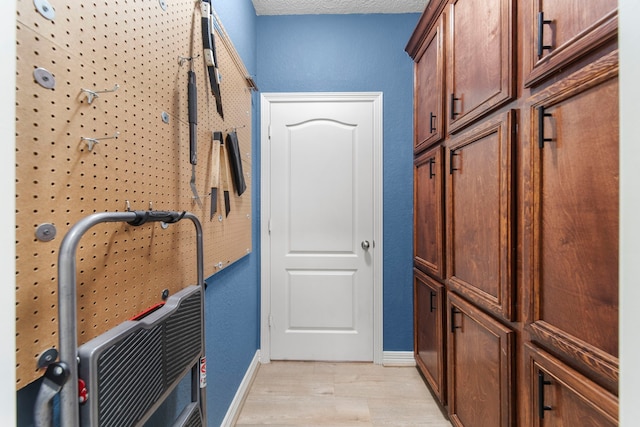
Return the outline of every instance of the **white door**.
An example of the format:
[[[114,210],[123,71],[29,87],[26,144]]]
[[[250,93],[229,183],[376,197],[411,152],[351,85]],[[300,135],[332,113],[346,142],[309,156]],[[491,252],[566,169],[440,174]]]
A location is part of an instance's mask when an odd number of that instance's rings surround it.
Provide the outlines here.
[[[270,174],[265,190],[269,193],[269,211],[262,214],[268,216],[270,308],[269,327],[271,359],[288,360],[372,361],[374,357],[374,253],[376,249],[374,235],[374,139],[380,137],[377,127],[376,104],[370,99],[328,96],[324,100],[316,96],[312,99],[271,102],[268,110],[269,126],[268,166]]]

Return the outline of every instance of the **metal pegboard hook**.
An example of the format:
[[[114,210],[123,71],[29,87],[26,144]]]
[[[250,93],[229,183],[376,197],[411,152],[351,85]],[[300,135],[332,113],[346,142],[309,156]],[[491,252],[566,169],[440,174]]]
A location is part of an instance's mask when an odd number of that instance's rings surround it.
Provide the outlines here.
[[[199,57],[201,55],[198,55],[190,57],[184,57],[179,55],[178,58],[178,62],[180,66],[184,65],[185,62],[189,61],[193,61],[194,59]]]
[[[102,140],[113,139],[117,139],[120,133],[118,131],[111,137],[93,138],[81,137],[81,140],[86,142],[89,150],[91,152],[95,144]]]
[[[119,84],[116,83],[112,89],[107,89],[99,91],[95,91],[88,89],[83,88],[82,87],[81,92],[86,93],[87,97],[87,100],[88,104],[91,104],[93,100],[100,96],[97,94],[104,93],[108,93],[117,91],[120,87]]]

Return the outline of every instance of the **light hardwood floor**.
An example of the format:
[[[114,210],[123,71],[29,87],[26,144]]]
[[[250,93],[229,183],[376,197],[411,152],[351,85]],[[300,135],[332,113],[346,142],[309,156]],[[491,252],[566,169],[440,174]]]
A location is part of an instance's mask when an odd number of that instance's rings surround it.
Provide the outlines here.
[[[370,363],[277,362],[261,365],[238,418],[236,426],[243,427],[267,425],[276,426],[406,426],[451,427],[430,393],[416,369],[412,367],[384,367]]]

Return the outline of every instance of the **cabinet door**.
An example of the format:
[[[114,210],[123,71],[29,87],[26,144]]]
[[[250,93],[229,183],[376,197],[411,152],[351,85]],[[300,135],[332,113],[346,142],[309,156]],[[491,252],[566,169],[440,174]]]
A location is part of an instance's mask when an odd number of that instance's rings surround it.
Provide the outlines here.
[[[618,365],[618,247],[619,222],[618,97],[617,56],[615,52],[542,92],[531,108],[532,127],[533,191],[533,264],[525,267],[533,278],[531,305],[533,316],[532,328],[538,341],[563,353],[565,358],[605,383],[610,390],[617,389]]]
[[[514,16],[514,0],[452,0],[449,9],[449,18],[447,50],[447,70],[446,86],[448,130],[452,133],[512,98],[514,82],[513,76]]]
[[[448,178],[447,241],[448,255],[447,260],[449,287],[486,309],[506,320],[511,320],[513,313],[513,244],[512,240],[514,195],[512,190],[513,168],[513,151],[515,111],[498,116],[482,125],[459,135],[451,141],[448,150]]]
[[[513,384],[512,380],[513,348],[513,332],[459,297],[449,291],[447,298],[448,302],[449,323],[448,354],[449,380],[448,384],[450,420],[454,426],[475,427],[511,427],[513,418],[512,399]]]
[[[417,365],[423,374],[435,395],[436,395],[444,405],[446,400],[445,383],[444,338],[444,286],[418,270],[414,270],[414,352]]]
[[[617,0],[589,0],[588,7],[583,0],[538,0],[530,2],[530,6],[524,10],[528,12],[529,30],[524,45],[528,47],[525,53],[525,66],[528,73],[525,82],[525,86],[531,86],[536,84],[568,64],[593,51],[617,37]]]
[[[414,259],[417,266],[427,272],[438,278],[444,278],[444,234],[443,221],[444,209],[443,188],[444,184],[443,175],[443,149],[440,145],[426,152],[415,160],[414,165]]]
[[[414,86],[415,102],[414,115],[415,137],[414,149],[416,153],[439,141],[443,138],[444,119],[443,114],[444,84],[443,41],[443,18],[442,16],[424,41],[416,60],[414,76]]]
[[[525,344],[525,351],[526,375],[529,391],[529,407],[530,421],[527,425],[536,427],[569,426],[594,427],[612,427],[617,426],[618,401],[616,397],[549,354],[529,344]]]

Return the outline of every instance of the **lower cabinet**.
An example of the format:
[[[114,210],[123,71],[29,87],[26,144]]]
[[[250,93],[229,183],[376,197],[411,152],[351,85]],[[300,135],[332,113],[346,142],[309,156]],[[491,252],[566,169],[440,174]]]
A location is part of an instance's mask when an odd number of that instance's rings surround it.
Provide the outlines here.
[[[513,403],[513,362],[514,332],[450,291],[447,295],[448,331],[448,365],[449,369],[448,390],[448,399],[450,419],[454,426],[475,427],[509,427],[513,425],[514,418]]]
[[[446,384],[444,326],[444,286],[417,269],[414,270],[414,352],[417,365],[433,392],[444,406],[446,403]]]
[[[615,396],[544,351],[530,344],[525,344],[524,351],[528,386],[530,395],[529,400],[531,405],[529,425],[534,427],[549,426],[611,427],[617,426],[618,400]]]

